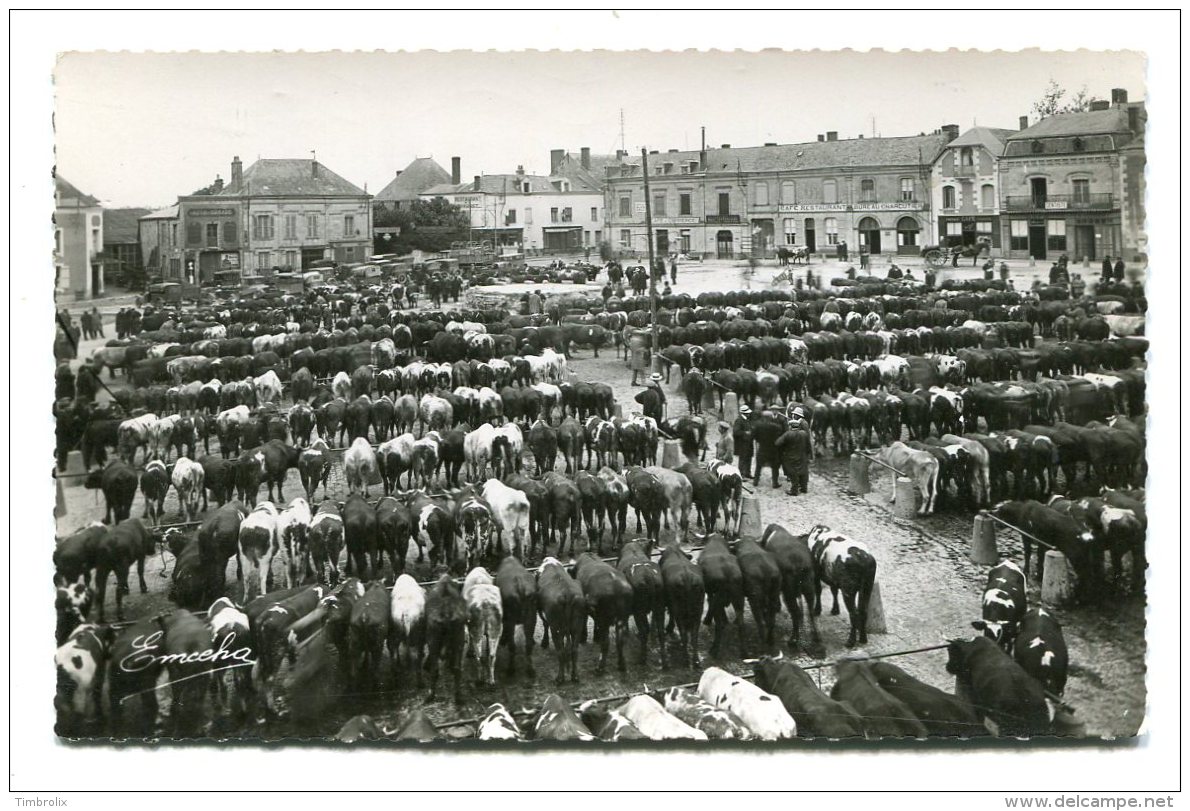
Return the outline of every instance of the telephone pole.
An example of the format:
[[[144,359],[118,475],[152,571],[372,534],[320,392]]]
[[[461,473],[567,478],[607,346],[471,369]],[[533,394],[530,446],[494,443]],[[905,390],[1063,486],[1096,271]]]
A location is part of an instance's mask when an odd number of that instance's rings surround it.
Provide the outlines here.
[[[651,368],[657,371],[656,367],[658,355],[657,294],[657,275],[655,266],[653,236],[651,213],[651,201],[649,183],[649,175],[647,157],[647,148],[642,148],[642,168],[644,183],[646,225],[648,252],[648,269],[650,284],[651,341],[652,353]]]

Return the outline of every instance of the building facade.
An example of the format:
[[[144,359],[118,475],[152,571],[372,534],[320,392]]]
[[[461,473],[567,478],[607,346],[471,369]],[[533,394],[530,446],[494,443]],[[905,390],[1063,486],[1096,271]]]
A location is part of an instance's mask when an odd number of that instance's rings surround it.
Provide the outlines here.
[[[999,161],[1012,130],[983,127],[974,127],[950,142],[940,154],[933,167],[931,189],[933,210],[937,213],[937,243],[951,247],[973,246],[981,240],[990,243],[993,255],[998,255],[1001,247],[999,176]]]
[[[1063,254],[1076,261],[1122,256],[1129,261],[1142,261],[1147,250],[1144,232],[1144,156],[1143,137],[1146,116],[1143,103],[1128,103],[1126,91],[1115,89],[1111,101],[1093,102],[1090,111],[1052,115],[1009,136],[999,166],[999,187],[1001,195],[1001,239],[1008,257],[1053,261]]]
[[[178,230],[182,243],[182,273],[187,281],[214,283],[218,274],[256,276],[270,270],[302,270],[315,261],[330,260],[345,263],[366,261],[371,254],[371,199],[368,194],[312,159],[259,159],[244,171],[238,157],[233,160],[230,184],[217,180],[207,193],[178,198]]]
[[[55,175],[54,252],[55,288],[58,292],[81,299],[102,295],[105,290],[105,275],[103,251],[104,210],[96,198],[82,192],[60,176]]]
[[[159,278],[169,280],[179,280],[183,278],[183,266],[182,243],[180,236],[179,205],[174,205],[150,213],[140,218],[138,233],[146,276],[150,278]]]
[[[373,197],[373,206],[377,209],[390,208],[395,211],[405,208],[427,189],[446,183],[460,183],[460,158],[456,157],[452,158],[453,174],[448,173],[431,157],[415,159],[402,170],[397,171],[395,177]]]
[[[147,208],[115,208],[105,210],[103,221],[103,234],[105,274],[108,280],[131,289],[139,289],[144,283],[144,267],[139,238],[139,219],[151,212]]]
[[[442,184],[422,192],[423,199],[443,198],[463,209],[469,216],[473,240],[488,241],[497,246],[517,246],[529,253],[577,252],[589,248],[597,251],[603,226],[603,191],[581,178],[562,174],[547,176],[527,174],[521,166],[514,174],[478,175],[470,183]]]
[[[931,166],[947,142],[957,136],[957,127],[950,126],[929,135],[900,138],[859,138],[839,140],[833,131],[810,143],[737,148],[726,144],[717,149],[649,153],[649,192],[655,247],[660,252],[678,251],[722,258],[745,256],[772,258],[780,247],[806,247],[813,253],[835,252],[845,242],[852,253],[861,250],[878,254],[915,254],[934,237],[929,192]],[[647,251],[645,192],[641,159],[622,153],[620,162],[607,168],[606,194],[607,224],[613,251],[638,257]]]

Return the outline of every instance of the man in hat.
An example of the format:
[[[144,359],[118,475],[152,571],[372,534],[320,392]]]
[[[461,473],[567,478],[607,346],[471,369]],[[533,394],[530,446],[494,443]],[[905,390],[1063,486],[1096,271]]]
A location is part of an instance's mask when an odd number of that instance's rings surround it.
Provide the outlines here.
[[[788,494],[792,496],[807,492],[809,462],[812,456],[812,446],[809,432],[804,421],[790,421],[788,429],[776,440],[775,445],[780,455],[782,469],[790,483]]]
[[[800,424],[801,427],[808,432],[810,427],[805,415],[804,409],[799,405],[795,405],[789,410],[788,417],[788,421],[790,428]]]
[[[1125,280],[1125,265],[1121,256],[1117,256],[1117,260],[1113,269],[1114,281],[1121,283]]]
[[[75,388],[77,398],[89,402],[94,401],[99,389],[99,380],[90,358],[85,358],[76,375]]]
[[[780,458],[775,444],[777,439],[784,433],[784,427],[777,419],[776,414],[766,411],[760,415],[754,418],[752,422],[752,433],[755,444],[756,467],[753,473],[753,484],[758,487],[763,468],[767,466],[771,468],[772,484],[774,488],[779,487],[779,472]]]
[[[646,384],[646,388],[635,396],[635,401],[641,405],[644,416],[652,418],[658,422],[663,421],[666,404],[666,397],[660,385],[662,377],[659,373],[653,373]]]
[[[1105,255],[1102,264],[1101,283],[1111,283],[1113,272],[1113,267],[1110,256]]]
[[[739,408],[739,414],[732,424],[731,429],[734,448],[738,456],[738,466],[744,478],[751,478],[751,473],[753,450],[753,441],[751,421],[752,410],[748,405],[742,404]]]
[[[715,451],[715,457],[718,461],[730,464],[734,464],[735,454],[733,433],[729,424],[725,421],[719,421],[717,424],[719,431],[719,437]]]

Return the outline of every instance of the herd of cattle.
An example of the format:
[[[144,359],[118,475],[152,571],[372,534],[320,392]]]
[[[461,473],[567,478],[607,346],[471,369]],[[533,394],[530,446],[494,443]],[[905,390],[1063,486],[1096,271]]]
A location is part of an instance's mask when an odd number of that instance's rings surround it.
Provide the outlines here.
[[[573,346],[623,345],[649,321],[641,299],[603,302],[584,310],[550,307],[542,316],[517,316],[502,310],[412,314],[393,309],[383,289],[338,290],[268,301],[232,301],[223,311],[145,313],[141,334],[98,350],[91,366],[133,384],[101,407],[82,397],[57,403],[59,465],[78,446],[89,471],[87,486],[103,489],[108,518],[62,540],[57,548],[60,723],[63,730],[86,728],[107,715],[108,728],[151,735],[162,673],[175,683],[169,718],[175,735],[200,734],[218,708],[247,715],[275,713],[274,677],[288,658],[287,710],[315,720],[339,677],[373,688],[381,677],[380,662],[387,642],[392,668],[435,683],[440,660],[453,672],[458,697],[464,648],[493,682],[497,649],[521,626],[530,671],[537,615],[558,651],[558,678],[577,679],[576,642],[586,639],[588,616],[606,666],[613,631],[621,666],[628,618],[634,618],[645,656],[651,626],[658,641],[667,613],[690,665],[698,665],[698,625],[714,623],[712,655],[718,655],[729,604],[741,625],[746,596],[764,654],[774,650],[774,619],[783,597],[798,645],[802,602],[818,648],[815,616],[822,582],[842,591],[852,621],[848,645],[864,643],[875,559],[860,543],[818,526],[806,536],[771,527],[760,540],[740,537],[732,547],[715,531],[720,510],[727,538],[739,534],[741,473],[731,463],[695,461],[706,448],[707,420],[700,413],[709,388],[760,411],[753,426],[759,461],[767,432],[779,437],[794,406],[802,407],[819,448],[840,454],[882,443],[881,456],[899,470],[926,472],[922,511],[931,511],[940,495],[996,509],[1007,521],[1066,551],[1083,584],[1096,583],[1104,552],[1132,554],[1132,575],[1143,576],[1144,491],[1122,490],[1143,470],[1144,338],[1114,335],[1144,302],[1128,296],[1099,296],[1100,301],[1055,301],[1055,292],[1025,295],[997,289],[948,290],[927,296],[908,287],[666,296],[659,314],[660,355],[679,371],[691,414],[658,422],[640,415],[620,416],[609,386],[578,381],[566,364]],[[1012,718],[1045,716],[1015,669],[1048,686],[1042,665],[1004,653],[1035,612],[1008,625],[986,609],[997,657],[982,642],[953,643],[950,671],[997,693],[970,703],[980,728],[1014,729]],[[117,617],[135,564],[144,592],[143,563],[160,543],[176,556],[170,598],[180,607],[118,629],[103,622],[107,580],[115,573]],[[841,698],[862,716],[908,678],[873,664],[840,664],[860,694]],[[661,708],[655,698],[613,712],[599,728],[640,728]],[[461,584],[445,575],[426,589],[406,572],[406,553],[467,578]],[[171,486],[186,520],[202,523],[193,538],[177,529],[156,533]],[[342,502],[328,499],[327,481],[335,453],[342,451],[348,494]],[[679,439],[687,461],[674,469],[656,465],[662,437]],[[1079,500],[1053,497],[1063,472],[1068,492],[1082,478],[1105,491]],[[690,508],[706,536],[696,561],[675,542],[688,538]],[[234,557],[243,585],[241,609],[225,593],[226,564]],[[571,572],[557,560],[587,530],[587,549]],[[775,691],[801,731],[816,728],[794,699]],[[1026,702],[1030,711],[988,720],[997,701]],[[298,469],[305,496],[285,501],[287,470]],[[555,557],[527,570],[523,562],[557,543]],[[286,589],[272,591],[273,559],[280,558]],[[633,506],[640,537],[629,542],[625,518]],[[145,496],[143,519],[129,517],[137,489]],[[719,712],[737,700],[698,693]],[[1034,329],[1067,340],[1032,345]],[[215,674],[212,663],[240,654],[242,661]],[[799,693],[805,673],[776,679]],[[661,524],[674,528],[674,541],[661,545]],[[383,485],[384,498],[369,501],[369,486]],[[608,536],[619,557],[602,561]]]

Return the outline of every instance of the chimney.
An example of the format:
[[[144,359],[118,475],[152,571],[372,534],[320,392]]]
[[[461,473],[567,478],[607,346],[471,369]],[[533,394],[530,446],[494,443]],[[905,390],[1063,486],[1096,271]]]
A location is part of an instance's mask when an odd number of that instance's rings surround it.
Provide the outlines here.
[[[732,145],[728,144],[722,144],[720,149],[730,149]]]
[[[817,137],[817,141],[820,142],[824,142],[826,137],[822,134],[818,134]]]
[[[516,174],[522,176],[526,173],[525,172],[523,165],[518,165],[516,169]]]
[[[942,132],[947,136],[947,142],[955,140],[959,134],[959,126],[956,124],[948,124],[941,127]]]
[[[552,175],[557,174],[565,158],[566,152],[562,149],[555,149],[550,151],[550,174]]]
[[[477,175],[478,176],[474,176],[474,181],[473,190],[478,192],[481,188],[481,176]]]
[[[215,180],[213,186],[215,193],[218,193],[222,191],[224,187],[224,182],[222,178],[217,175]]]
[[[457,185],[461,184],[461,158],[457,156],[451,158],[451,183],[457,186]]]
[[[1023,130],[1027,129],[1029,125],[1028,120],[1028,116],[1023,115],[1019,117],[1019,130]]]
[[[858,139],[862,139],[864,138],[864,134],[863,133],[859,133],[857,137]]]
[[[590,147],[581,147],[580,157],[581,167],[585,170],[590,170]]]
[[[242,187],[242,164],[239,156],[234,156],[231,166],[231,188],[235,191],[240,191]]]
[[[1095,100],[1090,103],[1090,111],[1103,111],[1111,109],[1111,102],[1104,100]]]
[[[1127,108],[1128,110],[1128,125],[1131,132],[1136,135],[1141,135],[1143,127],[1139,118],[1139,114],[1140,110],[1138,106],[1131,106]]]
[[[1111,105],[1122,105],[1127,104],[1128,100],[1127,90],[1122,88],[1114,88],[1111,92]]]
[[[679,152],[679,150],[675,148],[671,148],[666,151],[669,153],[675,153]]]
[[[766,147],[773,147],[777,146],[777,142],[765,142],[764,145]]]
[[[318,175],[318,164],[316,160],[312,160],[311,166],[312,170],[312,177],[317,179]]]
[[[826,134],[826,141],[831,142],[837,141],[837,131],[828,131]]]
[[[659,154],[659,151],[657,150],[650,150],[649,153],[651,155],[655,155]]]
[[[616,149],[616,159],[619,161],[623,160],[626,154],[625,150],[621,149]]]

